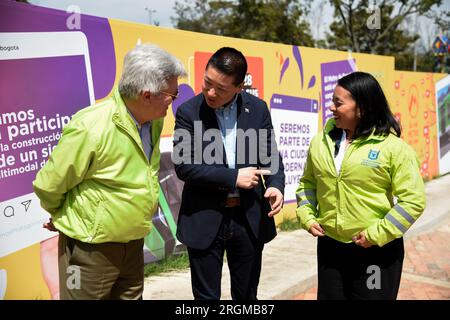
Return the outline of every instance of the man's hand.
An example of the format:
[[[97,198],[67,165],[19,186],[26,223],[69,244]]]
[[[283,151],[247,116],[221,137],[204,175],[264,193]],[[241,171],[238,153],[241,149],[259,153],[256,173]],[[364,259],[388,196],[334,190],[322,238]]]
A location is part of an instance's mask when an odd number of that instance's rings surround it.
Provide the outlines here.
[[[360,232],[358,235],[353,237],[352,240],[355,244],[362,247],[367,248],[373,245],[369,242],[365,236],[364,232]]]
[[[43,228],[48,229],[50,231],[56,232],[58,231],[53,224],[52,219],[51,217],[49,220],[49,221],[43,224]]]
[[[283,205],[283,195],[279,189],[273,187],[269,187],[266,191],[264,195],[265,198],[269,198],[269,200],[271,207],[272,211],[268,212],[268,216],[271,217],[279,213]]]
[[[270,170],[264,170],[258,169],[254,167],[246,167],[248,168],[243,168],[238,170],[238,176],[236,182],[236,186],[245,189],[251,189],[255,187],[259,182],[259,176],[262,175],[266,175],[270,174]]]
[[[319,236],[321,237],[325,235],[325,231],[323,229],[320,225],[320,224],[316,222],[311,225],[308,232],[312,234],[315,237]]]

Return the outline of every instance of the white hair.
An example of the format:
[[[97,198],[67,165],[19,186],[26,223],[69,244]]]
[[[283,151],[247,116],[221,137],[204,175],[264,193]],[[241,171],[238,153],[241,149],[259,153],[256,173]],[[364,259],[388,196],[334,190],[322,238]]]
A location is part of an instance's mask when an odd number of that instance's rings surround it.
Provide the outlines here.
[[[175,57],[166,51],[155,45],[151,44],[142,44],[137,46],[126,54],[124,61],[123,73],[119,83],[119,92],[123,97],[135,99],[143,91],[149,91],[155,94],[163,90],[167,89],[168,85],[167,81],[173,77],[186,76],[186,72],[181,62]]]

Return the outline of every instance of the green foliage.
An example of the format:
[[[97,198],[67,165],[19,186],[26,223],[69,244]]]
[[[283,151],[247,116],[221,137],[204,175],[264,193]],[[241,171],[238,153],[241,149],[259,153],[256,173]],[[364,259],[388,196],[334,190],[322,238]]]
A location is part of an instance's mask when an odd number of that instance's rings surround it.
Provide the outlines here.
[[[354,1],[354,0],[343,1],[337,0],[330,0],[331,5],[335,8],[335,20],[330,26],[331,33],[327,35],[328,46],[333,49],[358,52],[387,55],[393,55],[400,54],[408,50],[411,46],[420,36],[410,33],[404,29],[405,19],[414,14],[422,14],[428,11],[432,6],[441,4],[442,0],[417,0],[409,1],[385,0],[376,3],[375,11],[371,1],[367,0]],[[379,27],[368,27],[368,19],[377,16],[379,23]],[[405,27],[412,29],[411,23]]]
[[[163,260],[155,262],[145,265],[144,270],[144,277],[152,276],[167,272],[184,270],[189,268],[189,259],[187,253],[180,253],[182,254],[172,255]]]
[[[283,219],[283,221],[282,222],[278,224],[278,229],[281,231],[291,231],[301,229],[301,225],[297,218],[293,218],[295,219]]]
[[[373,7],[373,2],[368,0],[349,0],[345,1],[335,0],[329,0],[335,11],[335,20],[330,26],[330,31],[327,35],[327,47],[331,49],[385,55],[391,55],[396,57],[396,68],[403,70],[412,70],[414,63],[413,45],[419,37],[414,31],[416,21],[412,20],[413,15],[423,15],[430,11],[432,7],[440,6],[443,0],[385,0],[375,2],[377,7]],[[417,71],[432,71],[434,63],[430,52],[417,54]],[[374,28],[367,20],[374,21],[375,15],[378,19],[380,25]],[[435,16],[435,21],[445,25],[445,18]]]
[[[450,11],[445,11],[445,10],[437,12],[432,10],[428,12],[424,15],[426,16],[433,21],[440,31],[442,33],[448,33],[450,29]]]
[[[247,0],[229,1],[219,0],[215,1],[199,0],[185,0],[181,2],[176,2],[174,8],[176,16],[171,18],[176,28],[181,29],[218,35],[265,41],[307,46],[313,46],[314,42],[310,33],[309,26],[304,17],[308,12],[311,1],[289,0]]]
[[[416,56],[416,63],[417,67],[416,72],[437,72],[434,70],[435,60],[434,53],[430,50],[424,53],[418,53]],[[414,54],[411,50],[400,54],[397,54],[395,60],[395,70],[412,70],[414,63]]]

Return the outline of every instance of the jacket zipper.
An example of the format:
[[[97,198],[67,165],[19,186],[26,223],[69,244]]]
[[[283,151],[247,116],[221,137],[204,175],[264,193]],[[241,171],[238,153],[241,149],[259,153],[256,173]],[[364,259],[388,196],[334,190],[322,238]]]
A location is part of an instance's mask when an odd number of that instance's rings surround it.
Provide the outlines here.
[[[120,128],[125,131],[125,132],[131,139],[139,148],[144,156],[148,164],[149,165],[150,165],[150,161],[145,153],[144,148],[143,150],[142,142],[141,144],[137,143],[137,142],[125,126],[122,125],[121,122],[115,122],[116,124]],[[152,151],[153,153],[153,150]],[[150,156],[151,158],[151,155]]]
[[[151,173],[152,168],[151,165],[151,157],[152,155],[150,153],[150,158],[149,160],[143,149],[142,142],[141,144],[137,143],[137,142],[132,135],[124,125],[119,121],[114,121],[118,127],[122,129],[131,139],[134,143],[138,145],[139,149],[141,150],[141,154],[143,154],[145,159],[146,159],[148,166],[148,170],[150,170],[150,175]],[[151,177],[148,177],[148,183],[149,189],[151,194],[154,194],[153,186]],[[153,147],[152,149],[152,154],[153,152]],[[159,200],[155,201],[158,202],[158,201]]]

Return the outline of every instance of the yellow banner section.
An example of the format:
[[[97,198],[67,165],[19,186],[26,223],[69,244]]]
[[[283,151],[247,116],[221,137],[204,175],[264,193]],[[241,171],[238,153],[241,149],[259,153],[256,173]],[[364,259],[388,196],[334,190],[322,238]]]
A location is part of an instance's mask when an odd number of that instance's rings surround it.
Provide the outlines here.
[[[422,176],[427,179],[437,176],[439,173],[439,161],[437,125],[435,90],[435,83],[446,76],[443,74],[439,74],[399,71],[395,71],[391,73],[393,77],[390,84],[389,95],[392,110],[397,119],[399,119],[402,127],[402,138],[412,146],[416,152],[420,162],[420,168]]]

